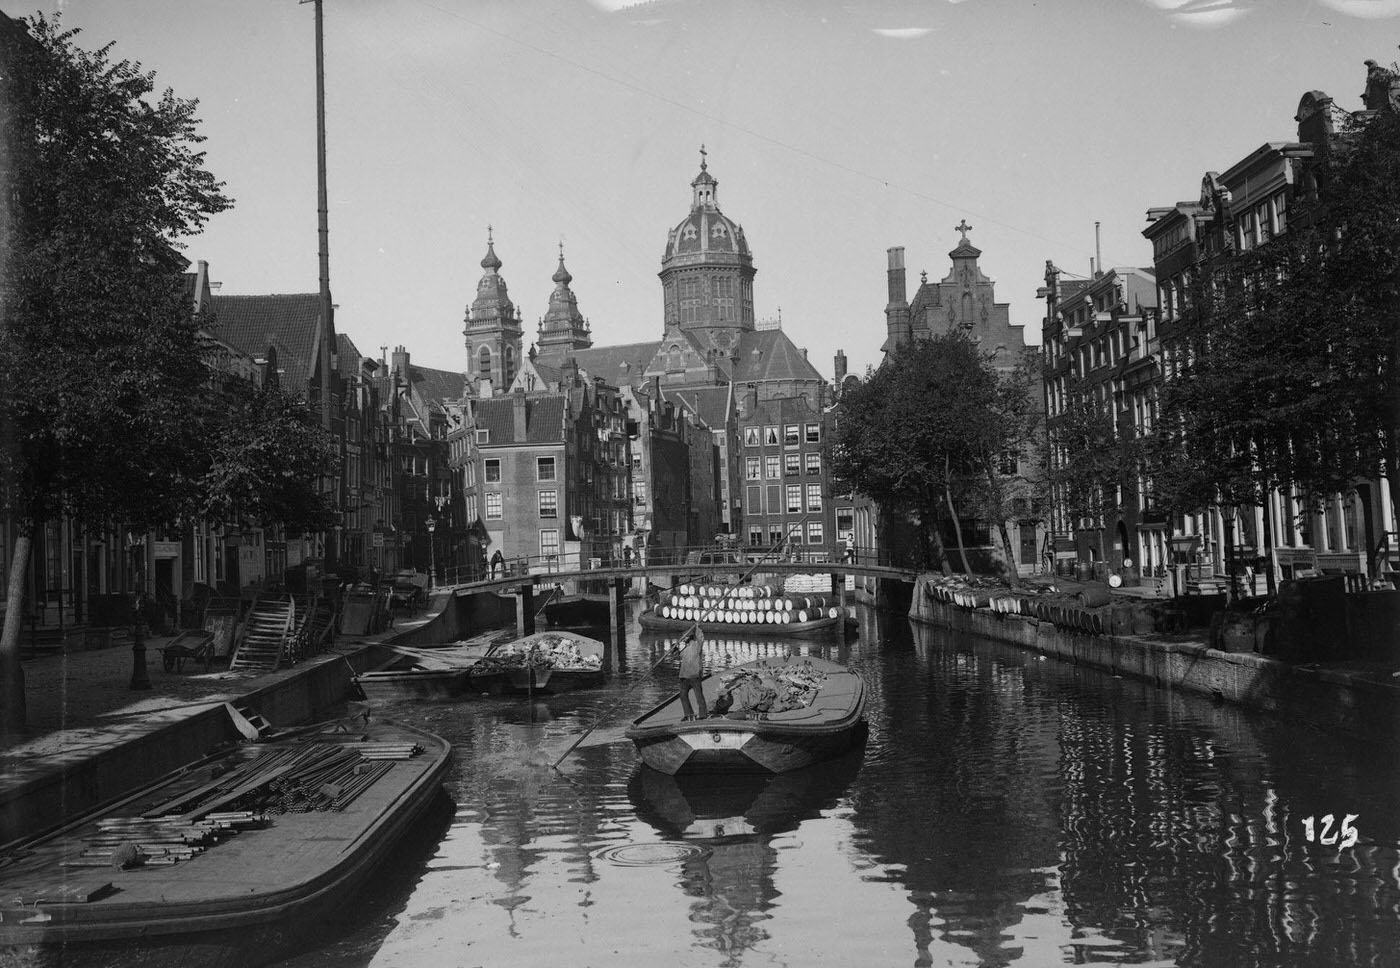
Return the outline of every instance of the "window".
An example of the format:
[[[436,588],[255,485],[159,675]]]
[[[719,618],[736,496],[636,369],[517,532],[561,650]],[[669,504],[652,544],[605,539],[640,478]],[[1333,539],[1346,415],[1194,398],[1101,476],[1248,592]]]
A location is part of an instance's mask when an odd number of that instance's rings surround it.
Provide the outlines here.
[[[485,481],[488,483],[499,483],[501,480],[501,463],[500,459],[485,459]]]
[[[758,514],[762,513],[762,509],[760,505],[762,488],[758,486],[750,486],[746,488],[747,511],[751,514]]]
[[[490,429],[480,428],[476,430],[476,441],[478,445],[489,444],[490,440]]]
[[[639,480],[632,483],[632,490],[634,503],[638,505],[645,505],[647,502],[647,482],[643,480]]]
[[[822,489],[820,483],[810,483],[806,485],[807,505],[808,512],[819,512],[822,508]]]
[[[807,523],[807,543],[811,545],[819,545],[824,543],[823,523],[819,521]]]
[[[537,480],[542,481],[551,481],[556,480],[555,465],[555,458],[551,457],[542,457],[537,459]]]
[[[765,445],[775,446],[779,444],[778,427],[769,425],[764,427],[764,441]]]
[[[761,460],[757,457],[748,457],[746,460],[746,480],[757,480],[761,479]]]
[[[755,426],[744,427],[745,446],[754,447],[760,446],[760,428]]]
[[[787,513],[801,513],[802,491],[801,485],[786,485],[786,509]]]
[[[836,512],[836,527],[838,539],[843,540],[854,535],[854,507],[837,507]]]
[[[763,528],[760,526],[751,526],[749,530],[749,546],[756,547],[763,545]]]
[[[795,446],[799,444],[800,440],[800,425],[785,425],[784,440],[785,445]]]
[[[769,525],[769,544],[774,546],[780,543],[782,536],[782,525]]]
[[[557,529],[543,529],[539,531],[540,541],[540,555],[550,558],[557,558],[559,551],[559,533]]]
[[[491,378],[492,355],[489,347],[484,346],[480,349],[478,358],[479,366],[479,375],[484,378]]]
[[[794,453],[785,455],[785,476],[798,476],[800,473],[800,455]]]
[[[770,485],[766,487],[767,493],[767,505],[768,513],[773,514],[779,514],[781,505],[781,485]]]
[[[801,524],[794,523],[788,527],[788,540],[790,544],[799,545],[803,543],[803,533]]]
[[[539,517],[544,518],[557,518],[558,512],[557,490],[550,489],[539,491]]]
[[[819,475],[821,472],[821,455],[816,453],[809,453],[805,455],[806,471],[807,475]]]
[[[820,424],[805,424],[805,439],[807,443],[819,443],[821,438],[821,428]]]
[[[766,467],[766,476],[770,479],[777,479],[781,476],[780,469],[781,464],[778,455],[765,457]]]
[[[502,519],[502,496],[500,492],[489,492],[485,495],[486,503],[486,516],[488,520]]]

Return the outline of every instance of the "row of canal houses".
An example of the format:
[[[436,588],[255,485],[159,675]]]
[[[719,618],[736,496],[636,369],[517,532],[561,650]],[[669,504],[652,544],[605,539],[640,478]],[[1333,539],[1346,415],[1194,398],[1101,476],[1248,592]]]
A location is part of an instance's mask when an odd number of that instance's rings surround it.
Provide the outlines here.
[[[1288,231],[1307,194],[1316,190],[1310,163],[1345,135],[1348,121],[1400,110],[1400,76],[1369,61],[1362,110],[1349,114],[1322,91],[1308,91],[1297,106],[1297,140],[1267,142],[1221,172],[1206,172],[1196,198],[1149,209],[1143,234],[1152,246],[1152,267],[1096,267],[1090,279],[1070,279],[1048,262],[1044,289],[1043,370],[1048,422],[1052,428],[1075,402],[1093,401],[1114,417],[1118,435],[1145,435],[1156,417],[1158,390],[1172,372],[1174,327],[1190,294],[1192,276],[1206,266],[1263,245]],[[1154,500],[1151,480],[1127,467],[1115,497],[1100,514],[1075,517],[1062,493],[1051,493],[1047,557],[1058,571],[1158,578],[1177,593],[1223,591],[1230,558],[1247,591],[1263,594],[1269,568],[1280,579],[1330,572],[1375,577],[1400,565],[1395,507],[1384,479],[1361,480],[1311,510],[1290,488],[1275,488],[1263,506],[1201,508],[1193,513],[1171,515]],[[1051,449],[1051,465],[1064,463],[1065,454]]]

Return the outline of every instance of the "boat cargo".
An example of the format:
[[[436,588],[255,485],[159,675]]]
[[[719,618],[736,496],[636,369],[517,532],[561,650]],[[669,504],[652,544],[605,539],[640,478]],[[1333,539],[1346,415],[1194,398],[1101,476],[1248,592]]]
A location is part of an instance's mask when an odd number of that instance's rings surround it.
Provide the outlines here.
[[[686,722],[678,693],[632,722],[626,731],[646,765],[665,774],[700,772],[750,772],[783,773],[838,756],[859,743],[865,735],[866,688],[861,674],[835,662],[811,656],[762,659],[707,676],[701,683],[711,707],[708,717]]]
[[[847,621],[854,621],[853,609],[841,605],[830,595],[784,595],[777,587],[766,585],[680,585],[671,592],[663,593],[657,603],[642,612],[638,620],[642,628],[655,631],[683,631],[696,625],[707,632],[784,636],[845,631]]]
[[[54,955],[60,963],[143,966],[262,964],[273,959],[338,911],[352,892],[389,858],[442,795],[442,781],[450,765],[451,745],[436,735],[395,723],[342,723],[309,727],[205,759],[38,839],[9,846],[0,865],[0,946]]]
[[[606,647],[603,642],[572,632],[539,632],[496,645],[470,670],[468,680],[470,688],[479,692],[534,691],[558,693],[601,685],[605,680],[604,659]]]

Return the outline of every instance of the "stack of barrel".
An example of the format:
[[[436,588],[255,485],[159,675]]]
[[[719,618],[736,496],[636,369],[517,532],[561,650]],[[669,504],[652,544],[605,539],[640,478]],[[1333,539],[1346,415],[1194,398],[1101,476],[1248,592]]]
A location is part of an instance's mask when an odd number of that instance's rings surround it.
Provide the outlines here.
[[[1013,593],[1003,587],[976,587],[941,579],[930,579],[926,584],[928,594],[935,600],[970,609],[984,608],[998,613],[1028,616],[1067,629],[1097,634],[1108,631],[1108,622],[1101,608],[1109,603],[1110,597],[1106,587],[1086,586],[1074,593],[1058,593],[1050,592],[1027,596]]]
[[[739,586],[683,584],[671,592],[663,594],[656,607],[656,614],[663,618],[719,625],[743,626],[804,624],[809,622],[843,617],[843,609],[825,596],[816,595],[785,597],[777,587],[769,585],[745,585]]]

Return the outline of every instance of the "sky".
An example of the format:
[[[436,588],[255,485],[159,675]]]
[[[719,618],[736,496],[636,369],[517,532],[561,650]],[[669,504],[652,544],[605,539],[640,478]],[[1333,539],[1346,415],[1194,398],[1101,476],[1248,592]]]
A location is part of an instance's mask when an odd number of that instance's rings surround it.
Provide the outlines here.
[[[885,330],[887,248],[905,246],[911,297],[922,270],[941,281],[965,218],[985,272],[1029,343],[1038,343],[1043,304],[1035,298],[1048,259],[1071,275],[1087,275],[1098,244],[1104,265],[1151,265],[1145,210],[1197,197],[1204,172],[1224,170],[1263,143],[1296,139],[1295,110],[1305,91],[1322,89],[1347,110],[1359,109],[1367,58],[1392,65],[1400,42],[1400,0],[518,0],[324,0],[330,275],[338,328],[367,355],[405,345],[414,363],[453,372],[466,369],[463,329],[491,226],[502,273],[532,339],[547,306],[561,243],[579,306],[598,346],[661,339],[660,263],[667,234],[688,212],[703,143],[722,211],[742,225],[754,255],[756,317],[775,319],[828,379],[841,349],[856,374],[879,361]],[[114,56],[138,62],[181,97],[198,99],[208,166],[236,202],[184,245],[189,260],[206,260],[224,295],[318,291],[314,6],[291,0],[3,0],[5,14],[58,13],[86,48],[114,42]]]

